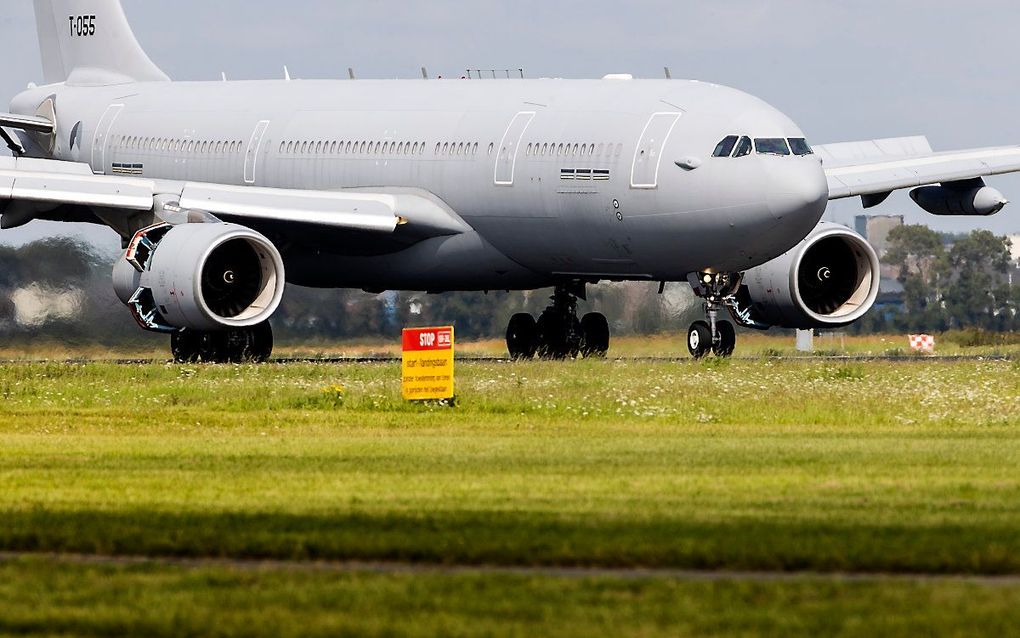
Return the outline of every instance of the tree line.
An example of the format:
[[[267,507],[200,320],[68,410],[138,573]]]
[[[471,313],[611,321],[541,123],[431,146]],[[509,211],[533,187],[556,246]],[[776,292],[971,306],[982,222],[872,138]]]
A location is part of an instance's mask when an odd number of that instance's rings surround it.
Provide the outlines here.
[[[903,288],[902,296],[882,299],[880,304],[851,329],[856,332],[935,332],[963,328],[997,331],[1020,331],[1020,286],[1007,239],[982,230],[961,236],[944,236],[924,226],[904,226],[891,231],[889,249],[883,260],[887,269],[893,269]],[[18,247],[0,246],[0,346],[14,346],[27,339],[111,346],[159,346],[166,337],[140,331],[113,292],[110,273],[117,256],[67,238],[52,238]],[[321,290],[288,285],[282,306],[272,320],[277,339],[284,344],[363,339],[396,339],[403,327],[454,324],[461,338],[502,338],[508,318],[515,312],[541,313],[552,291],[429,294],[402,292],[371,294],[354,290]],[[701,317],[701,304],[685,283],[670,284],[661,296],[655,283],[609,283],[589,287],[588,300],[579,303],[579,313],[597,309],[609,318],[614,334],[684,333],[690,322]]]
[[[1011,256],[1009,239],[985,230],[978,230],[962,235],[941,234],[923,225],[905,225],[893,229],[888,236],[889,247],[882,261],[887,269],[892,269],[903,290],[899,298],[879,305],[854,328],[859,331],[936,332],[964,329],[998,332],[1020,331],[1020,272]]]

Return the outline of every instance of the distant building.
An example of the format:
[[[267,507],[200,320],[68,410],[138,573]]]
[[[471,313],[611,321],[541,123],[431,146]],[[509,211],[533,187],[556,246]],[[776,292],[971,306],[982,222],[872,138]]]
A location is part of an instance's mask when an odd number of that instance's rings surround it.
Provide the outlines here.
[[[902,309],[903,301],[903,287],[898,280],[899,272],[899,267],[894,264],[887,264],[884,258],[889,249],[889,234],[893,229],[904,225],[904,217],[900,215],[860,215],[855,217],[855,230],[869,242],[876,251],[881,262],[881,274],[878,299],[875,312],[883,314],[893,309]]]
[[[1010,250],[1012,259],[1014,263],[1020,266],[1020,234],[1016,234],[1012,235],[1009,235],[1008,238],[1010,240],[1012,245]]]
[[[904,225],[904,217],[900,215],[860,215],[855,217],[855,230],[867,240],[877,252],[880,260],[889,249],[888,240],[889,234],[893,229]]]

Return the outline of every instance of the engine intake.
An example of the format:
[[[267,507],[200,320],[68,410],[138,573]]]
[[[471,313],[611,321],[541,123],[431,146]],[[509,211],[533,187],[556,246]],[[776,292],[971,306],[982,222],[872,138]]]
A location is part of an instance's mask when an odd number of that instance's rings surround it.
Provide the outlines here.
[[[261,323],[274,313],[281,302],[285,283],[283,262],[279,252],[269,240],[249,228],[229,223],[196,223],[173,226],[162,224],[141,230],[133,238],[124,257],[114,268],[114,286],[118,296],[132,311],[140,325],[148,330],[171,331],[182,328],[202,330],[248,327]]]
[[[738,306],[745,309],[745,316],[736,318],[740,323],[803,329],[844,326],[860,319],[873,305],[879,292],[880,266],[877,254],[864,238],[844,226],[823,222],[796,247],[770,262],[746,272],[738,296]]]

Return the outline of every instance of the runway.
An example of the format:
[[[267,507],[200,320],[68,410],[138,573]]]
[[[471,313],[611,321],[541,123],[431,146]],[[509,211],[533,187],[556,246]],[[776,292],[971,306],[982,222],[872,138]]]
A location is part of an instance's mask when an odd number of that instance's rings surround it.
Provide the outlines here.
[[[855,363],[882,362],[921,364],[937,362],[1002,362],[1016,359],[1007,355],[946,355],[924,356],[854,355],[799,355],[795,356],[763,356],[731,357],[731,361],[740,362],[769,361]],[[323,364],[334,365],[383,365],[401,363],[401,357],[283,357],[270,359],[265,365]],[[173,365],[173,360],[155,358],[87,359],[79,358],[59,360],[41,359],[11,359],[0,361],[0,365],[34,365],[58,363],[67,365],[106,364],[123,366],[157,364]],[[714,359],[696,360],[687,356],[663,357],[609,357],[602,360],[608,363],[671,363],[693,365]],[[505,357],[464,356],[455,358],[457,363],[503,363],[509,365],[524,363]],[[549,363],[568,364],[570,360]]]

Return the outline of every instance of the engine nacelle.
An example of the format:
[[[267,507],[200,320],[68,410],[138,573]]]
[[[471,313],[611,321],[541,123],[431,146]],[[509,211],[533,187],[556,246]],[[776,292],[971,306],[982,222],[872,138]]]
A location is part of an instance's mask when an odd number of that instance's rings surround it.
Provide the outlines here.
[[[195,330],[212,330],[253,326],[267,320],[277,309],[282,299],[285,283],[283,259],[273,244],[262,235],[246,227],[227,223],[189,223],[178,225],[161,224],[139,231],[130,242],[127,252],[114,268],[113,280],[117,295],[132,311],[140,325],[148,330],[167,331],[183,328]]]
[[[996,189],[985,185],[981,179],[962,182],[948,182],[938,186],[925,186],[913,190],[908,194],[918,206],[929,213],[936,215],[990,216],[1000,212],[1009,201]]]
[[[737,313],[745,314],[737,320],[750,325],[803,329],[837,327],[849,324],[862,317],[873,305],[879,292],[880,266],[876,252],[865,239],[848,228],[837,224],[822,222],[812,233],[793,249],[770,262],[746,272],[739,292]]]

